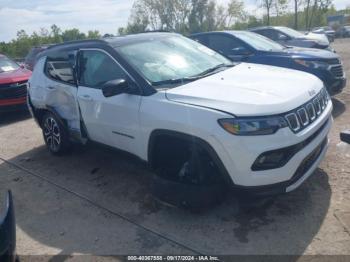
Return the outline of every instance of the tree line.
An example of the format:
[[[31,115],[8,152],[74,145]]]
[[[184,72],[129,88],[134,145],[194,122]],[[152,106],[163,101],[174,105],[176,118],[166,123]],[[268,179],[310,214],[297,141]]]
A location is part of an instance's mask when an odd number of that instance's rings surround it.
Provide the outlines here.
[[[96,39],[101,38],[100,32],[96,30],[91,30],[86,34],[75,28],[62,31],[57,25],[53,24],[50,29],[42,28],[37,32],[36,31],[29,35],[23,30],[17,31],[17,37],[8,43],[0,42],[0,53],[8,55],[8,56],[17,59],[24,58],[32,47],[53,44],[76,40],[91,39]]]
[[[327,16],[339,13],[350,13],[350,6],[345,10],[337,11],[332,3],[333,0],[256,0],[256,8],[263,12],[262,19],[248,13],[244,4],[243,0],[229,0],[226,5],[219,4],[216,0],[135,0],[127,26],[123,28],[119,28],[118,33],[123,34],[143,32],[147,30],[162,30],[173,31],[185,34],[214,30],[233,29],[246,29],[250,27],[265,25],[282,25],[301,30],[308,30],[316,26],[323,26],[327,24]]]
[[[350,5],[347,9],[339,11],[335,10],[331,0],[256,0],[256,8],[263,12],[263,17],[257,17],[247,12],[243,0],[229,0],[226,5],[220,4],[215,0],[135,0],[126,26],[116,29],[118,35],[122,35],[157,30],[171,31],[181,33],[187,35],[192,33],[217,30],[230,29],[236,29],[240,30],[263,25],[282,25],[301,30],[307,30],[316,26],[322,26],[327,24],[327,16],[342,13],[350,13]],[[11,57],[18,58],[23,58],[27,54],[31,47],[75,40],[88,39],[95,39],[103,37],[99,31],[92,30],[85,33],[76,28],[64,30],[55,25],[51,25],[50,29],[41,28],[40,30],[29,35],[23,30],[17,31],[17,37],[8,43],[0,42],[0,53],[4,53]],[[104,36],[111,36],[115,33],[113,32]]]

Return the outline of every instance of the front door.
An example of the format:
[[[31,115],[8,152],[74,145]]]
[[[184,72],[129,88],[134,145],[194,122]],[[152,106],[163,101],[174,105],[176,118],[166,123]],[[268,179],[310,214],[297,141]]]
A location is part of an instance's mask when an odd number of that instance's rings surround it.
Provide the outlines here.
[[[82,117],[90,139],[114,147],[136,154],[138,150],[137,143],[139,132],[139,110],[141,99],[141,95],[134,95],[125,93],[109,97],[104,96],[102,90],[103,85],[110,80],[123,79],[131,83],[131,80],[129,76],[113,57],[103,50],[97,49],[89,49],[85,50],[81,50],[79,54],[78,99]]]
[[[229,58],[231,61],[236,62],[240,62],[246,60],[248,56],[250,53],[248,49],[242,44],[242,42],[232,37],[220,34],[212,34],[208,35],[208,47],[216,51]]]

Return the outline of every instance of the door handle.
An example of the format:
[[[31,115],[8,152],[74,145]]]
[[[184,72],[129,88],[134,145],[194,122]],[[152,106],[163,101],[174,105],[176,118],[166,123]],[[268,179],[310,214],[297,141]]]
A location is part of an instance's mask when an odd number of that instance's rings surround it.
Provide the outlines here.
[[[80,99],[86,101],[92,101],[93,100],[91,96],[87,95],[86,95],[79,96]]]

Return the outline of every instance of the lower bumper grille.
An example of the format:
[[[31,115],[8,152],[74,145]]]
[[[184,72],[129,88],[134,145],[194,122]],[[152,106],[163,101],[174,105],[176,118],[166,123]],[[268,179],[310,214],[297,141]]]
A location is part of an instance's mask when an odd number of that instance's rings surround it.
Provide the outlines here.
[[[314,164],[321,154],[323,150],[327,144],[328,138],[326,137],[319,146],[314,149],[302,162],[296,171],[291,180],[292,181],[291,184],[292,184],[298,180],[305,174],[309,171],[313,164]]]

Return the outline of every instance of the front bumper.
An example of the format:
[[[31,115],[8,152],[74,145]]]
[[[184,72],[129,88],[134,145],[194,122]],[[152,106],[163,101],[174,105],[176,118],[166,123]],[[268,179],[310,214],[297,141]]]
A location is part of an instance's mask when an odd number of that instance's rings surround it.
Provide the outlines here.
[[[233,182],[233,187],[242,191],[279,193],[292,191],[296,188],[310,176],[322,160],[326,152],[328,143],[327,136],[330,130],[332,123],[332,119],[331,114],[333,105],[329,102],[327,107],[319,118],[309,126],[295,135],[289,128],[280,129],[276,134],[265,136],[239,137],[228,134],[223,134],[220,138],[220,143],[223,149],[219,155],[225,167]],[[252,171],[252,166],[258,156],[267,151],[288,147],[301,143],[306,140],[311,136],[315,136],[301,150],[294,154],[292,158],[283,166],[279,168],[257,171]],[[310,162],[305,169],[305,162]],[[317,148],[319,152],[314,153]]]
[[[250,187],[238,186],[234,186],[235,191],[238,193],[248,194],[258,196],[265,196],[281,194],[290,192],[296,189],[312,175],[324,157],[326,153],[328,146],[329,142],[328,138],[325,138],[320,145],[315,148],[301,163],[291,179],[287,181],[265,186],[256,186]]]
[[[14,111],[26,109],[27,84],[26,81],[21,81],[23,82],[18,82],[6,84],[1,84],[0,89],[0,112]]]
[[[326,86],[328,93],[332,96],[333,96],[337,94],[342,92],[342,91],[346,85],[347,81],[347,80],[344,76],[344,78],[333,79],[332,81],[328,81],[328,85],[326,82]]]
[[[319,78],[320,79],[321,79],[328,92],[331,96],[335,95],[341,92],[346,85],[347,81],[342,65],[333,65],[326,69],[303,69],[307,72],[313,74]],[[338,67],[339,68],[339,72],[334,72],[332,71],[334,67]],[[342,74],[342,76],[339,75]]]

